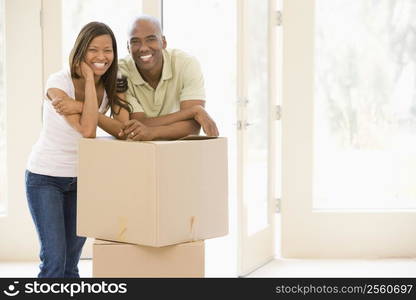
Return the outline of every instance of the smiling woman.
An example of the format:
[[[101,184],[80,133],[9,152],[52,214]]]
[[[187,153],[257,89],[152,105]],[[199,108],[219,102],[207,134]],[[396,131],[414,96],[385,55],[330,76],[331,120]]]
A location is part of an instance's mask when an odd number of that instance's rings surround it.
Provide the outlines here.
[[[118,67],[116,42],[113,32],[106,24],[98,22],[90,22],[82,28],[75,42],[69,58],[70,71],[66,68],[50,75],[46,85],[43,103],[43,127],[37,142],[33,147],[28,162],[25,176],[26,192],[28,204],[38,235],[41,248],[40,255],[41,261],[39,277],[79,277],[78,264],[85,238],[76,236],[78,143],[80,137],[91,138],[96,137],[96,129],[99,124],[114,136],[120,131],[113,128],[128,120],[128,108],[124,101],[116,93],[116,80]],[[103,115],[110,108],[114,120]],[[69,113],[63,107],[72,106]]]

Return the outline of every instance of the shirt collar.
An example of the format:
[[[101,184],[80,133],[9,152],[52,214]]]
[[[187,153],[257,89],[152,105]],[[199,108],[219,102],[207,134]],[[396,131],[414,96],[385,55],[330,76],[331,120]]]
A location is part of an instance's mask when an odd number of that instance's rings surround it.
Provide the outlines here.
[[[166,49],[164,49],[162,50],[163,56],[163,61],[164,59],[162,74],[161,79],[163,80],[167,80],[171,78],[172,78],[171,59],[170,55]]]

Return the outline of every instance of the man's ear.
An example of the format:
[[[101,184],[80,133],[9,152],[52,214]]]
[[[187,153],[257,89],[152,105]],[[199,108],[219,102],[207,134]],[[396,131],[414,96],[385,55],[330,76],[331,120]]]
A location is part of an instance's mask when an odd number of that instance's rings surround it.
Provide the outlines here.
[[[162,36],[162,44],[164,50],[167,46],[167,42],[165,36]]]
[[[127,41],[127,48],[129,54],[130,52],[129,41]]]

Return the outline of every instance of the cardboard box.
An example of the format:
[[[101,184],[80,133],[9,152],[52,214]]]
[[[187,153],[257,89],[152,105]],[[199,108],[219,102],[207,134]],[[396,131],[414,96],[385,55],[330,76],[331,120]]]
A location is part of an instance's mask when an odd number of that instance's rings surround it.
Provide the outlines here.
[[[205,264],[204,249],[204,241],[191,242],[162,247],[152,247],[96,240],[93,245],[93,277],[113,277],[111,278],[123,277],[204,277],[204,268]]]
[[[78,235],[113,241],[158,247],[191,241],[202,240],[227,235],[228,229],[227,143],[225,138],[192,140],[138,142],[123,141],[105,138],[81,139],[79,149],[79,160],[77,230]]]

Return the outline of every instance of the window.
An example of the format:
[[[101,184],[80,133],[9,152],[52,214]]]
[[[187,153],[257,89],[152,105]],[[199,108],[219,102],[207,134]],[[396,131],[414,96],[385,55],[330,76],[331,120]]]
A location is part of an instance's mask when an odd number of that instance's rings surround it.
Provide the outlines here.
[[[416,186],[414,182],[416,175],[416,54],[416,27],[413,20],[416,12],[416,2],[409,0],[396,1],[384,0],[376,1],[320,0],[316,2],[316,21],[315,120],[315,194],[314,207],[319,208],[383,209],[391,208],[403,209],[416,207]]]
[[[235,1],[205,0],[177,0],[175,1],[163,1],[163,28],[167,41],[167,47],[180,49],[196,57],[200,63],[204,77],[206,94],[206,104],[208,112],[213,115],[219,126],[220,135],[229,137],[235,128],[233,122],[230,118],[235,116],[236,86],[236,14]],[[183,15],[185,11],[190,12],[184,19]]]

